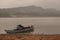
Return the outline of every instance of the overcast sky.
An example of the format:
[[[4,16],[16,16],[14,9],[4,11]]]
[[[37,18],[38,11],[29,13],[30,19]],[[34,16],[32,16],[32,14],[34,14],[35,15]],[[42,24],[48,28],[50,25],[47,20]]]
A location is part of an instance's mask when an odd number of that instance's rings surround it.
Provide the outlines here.
[[[0,8],[9,8],[13,7],[17,7],[21,6],[19,7],[24,6],[28,6],[33,5],[40,6],[46,8],[53,8],[60,9],[60,0],[0,0]]]

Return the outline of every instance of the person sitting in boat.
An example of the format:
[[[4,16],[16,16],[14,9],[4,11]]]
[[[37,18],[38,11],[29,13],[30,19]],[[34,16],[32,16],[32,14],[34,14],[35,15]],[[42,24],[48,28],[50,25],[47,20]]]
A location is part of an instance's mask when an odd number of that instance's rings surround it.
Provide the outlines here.
[[[23,29],[23,26],[22,25],[18,25],[17,28],[17,30],[21,29],[19,30]]]

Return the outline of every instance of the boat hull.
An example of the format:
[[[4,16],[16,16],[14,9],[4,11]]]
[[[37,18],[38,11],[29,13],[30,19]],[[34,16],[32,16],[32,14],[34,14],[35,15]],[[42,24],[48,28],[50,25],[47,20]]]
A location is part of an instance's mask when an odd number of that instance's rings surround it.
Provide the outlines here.
[[[26,27],[20,30],[4,30],[8,33],[28,33],[33,32],[33,27]]]

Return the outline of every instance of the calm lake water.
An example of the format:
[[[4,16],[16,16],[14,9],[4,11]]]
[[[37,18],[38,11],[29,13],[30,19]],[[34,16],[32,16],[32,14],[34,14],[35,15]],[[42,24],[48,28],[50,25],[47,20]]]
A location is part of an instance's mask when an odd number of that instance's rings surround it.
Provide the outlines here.
[[[60,17],[35,17],[31,18],[0,18],[0,33],[4,33],[2,34],[7,33],[3,30],[8,29],[10,29],[8,30],[16,28],[17,25],[22,24],[24,26],[34,25],[34,29],[35,29],[33,33],[38,34],[43,34],[41,33],[46,34],[60,34]]]

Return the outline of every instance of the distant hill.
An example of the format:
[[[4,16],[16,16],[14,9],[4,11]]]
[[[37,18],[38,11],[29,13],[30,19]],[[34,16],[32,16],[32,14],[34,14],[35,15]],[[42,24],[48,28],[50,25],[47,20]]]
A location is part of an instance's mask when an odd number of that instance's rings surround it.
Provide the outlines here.
[[[28,7],[24,7],[12,8],[4,9],[0,9],[0,17],[60,17],[60,11],[53,9],[43,9],[42,7],[30,6],[26,6]]]

